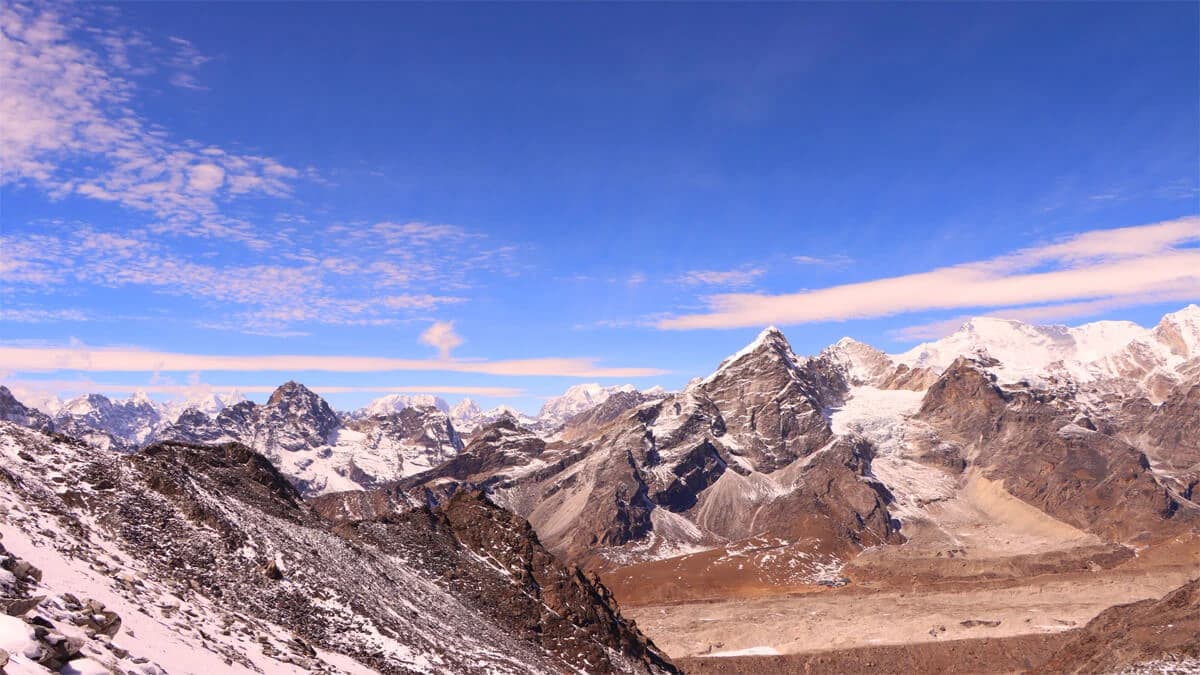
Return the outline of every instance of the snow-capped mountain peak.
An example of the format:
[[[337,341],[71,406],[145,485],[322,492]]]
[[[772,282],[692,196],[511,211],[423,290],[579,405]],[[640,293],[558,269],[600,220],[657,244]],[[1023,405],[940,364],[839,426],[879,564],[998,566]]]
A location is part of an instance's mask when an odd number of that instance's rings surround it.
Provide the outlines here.
[[[611,386],[604,386],[598,383],[585,383],[569,387],[562,395],[548,399],[542,407],[538,419],[550,427],[564,422],[572,416],[602,404],[615,393],[636,391],[636,387],[630,384]]]
[[[420,407],[433,407],[445,413],[450,413],[450,408],[446,401],[439,397],[427,394],[390,394],[373,400],[359,411],[363,416],[378,416],[391,414],[407,408]]]
[[[891,356],[897,362],[915,368],[927,368],[940,373],[960,356],[987,356],[1000,362],[991,369],[1002,382],[1044,382],[1049,378],[1068,379],[1078,384],[1109,382],[1142,389],[1154,399],[1159,384],[1179,379],[1182,366],[1200,357],[1200,308],[1192,305],[1167,315],[1152,329],[1127,321],[1099,321],[1072,327],[1059,325],[1037,326],[1013,320],[982,317],[969,320],[955,332],[938,340],[921,344],[906,352]]]
[[[482,410],[474,400],[469,398],[464,398],[454,405],[449,412],[452,421],[459,430],[464,429],[463,423],[469,424],[476,419],[482,414]]]
[[[72,399],[65,403],[54,417],[55,426],[65,433],[82,438],[97,446],[112,449],[133,450],[148,440],[163,422],[163,416],[159,406],[145,396],[140,397],[136,395],[128,399],[115,402],[101,394],[86,394]]]
[[[713,381],[720,375],[746,358],[753,355],[765,355],[769,358],[776,359],[793,366],[800,360],[793,351],[785,335],[776,327],[772,325],[762,330],[755,339],[739,350],[722,361],[716,370],[706,378],[695,384],[704,384]],[[694,385],[689,383],[689,387]]]
[[[1176,312],[1165,315],[1159,323],[1153,330],[1155,337],[1161,342],[1167,345],[1173,353],[1186,359],[1200,357],[1200,307],[1196,304],[1191,304]]]
[[[60,410],[60,414],[68,414],[78,416],[86,415],[92,413],[101,413],[112,408],[112,403],[110,399],[100,394],[85,394],[72,398],[65,402]]]

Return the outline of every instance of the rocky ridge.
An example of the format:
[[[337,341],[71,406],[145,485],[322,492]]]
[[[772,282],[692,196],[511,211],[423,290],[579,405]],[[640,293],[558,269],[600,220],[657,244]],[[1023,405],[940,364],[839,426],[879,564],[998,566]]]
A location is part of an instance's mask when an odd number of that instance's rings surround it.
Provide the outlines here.
[[[428,469],[456,455],[462,449],[462,441],[446,413],[434,407],[401,407],[385,414],[349,416],[340,416],[319,396],[299,383],[289,382],[278,388],[263,406],[247,401],[223,409],[214,417],[195,410],[188,410],[173,424],[158,433],[157,438],[195,443],[241,442],[270,458],[306,495],[370,487]]]
[[[102,667],[160,673],[198,667],[207,660],[217,669],[409,672],[558,672],[578,668],[590,672],[672,672],[672,666],[623,618],[600,582],[560,563],[543,550],[525,522],[466,492],[438,507],[398,512],[388,519],[331,524],[309,508],[294,487],[264,457],[239,444],[204,446],[161,442],[135,454],[96,454],[86,445],[0,422],[0,503],[7,504],[0,526],[8,550],[46,573],[41,578],[24,567],[0,595],[23,602],[20,613],[44,618],[50,638],[85,606],[92,622],[60,657],[68,662],[87,657]],[[89,592],[99,605],[80,599]]]

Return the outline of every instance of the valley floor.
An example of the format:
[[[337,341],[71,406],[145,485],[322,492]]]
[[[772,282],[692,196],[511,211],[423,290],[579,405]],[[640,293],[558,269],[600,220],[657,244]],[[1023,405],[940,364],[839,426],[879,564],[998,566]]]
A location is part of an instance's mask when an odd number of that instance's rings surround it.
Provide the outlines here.
[[[695,602],[639,604],[637,597],[621,597],[624,612],[670,656],[683,662],[692,672],[850,672],[862,669],[878,672],[881,663],[902,672],[914,669],[1004,672],[1025,669],[1049,655],[1056,645],[1055,636],[1081,626],[1110,606],[1161,596],[1200,575],[1200,537],[1160,545],[1125,560],[1104,559],[1102,549],[1082,548],[1077,556],[1062,551],[1035,557],[1060,568],[1025,577],[1005,558],[971,561],[970,575],[943,575],[904,554],[870,562],[873,581],[772,597],[735,597]]]

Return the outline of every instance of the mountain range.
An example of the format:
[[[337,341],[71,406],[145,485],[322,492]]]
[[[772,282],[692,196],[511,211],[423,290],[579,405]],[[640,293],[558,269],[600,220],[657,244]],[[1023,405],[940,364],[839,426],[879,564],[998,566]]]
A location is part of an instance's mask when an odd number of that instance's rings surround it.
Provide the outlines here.
[[[22,608],[40,594],[77,589],[97,566],[141,578],[100,598],[126,615],[170,596],[193,609],[186,628],[171,620],[147,628],[254,669],[264,663],[244,643],[258,641],[274,662],[343,669],[342,657],[376,670],[487,670],[669,672],[670,656],[751,668],[746,658],[803,651],[797,629],[739,631],[736,613],[774,597],[818,604],[823,594],[956,586],[990,599],[997,584],[1040,584],[1061,574],[1083,589],[1102,587],[1114,604],[1164,595],[1200,571],[1200,307],[1191,304],[1149,328],[1109,320],[1070,328],[977,317],[943,338],[891,356],[848,337],[811,356],[796,355],[783,332],[773,327],[678,392],[585,383],[546,403],[537,416],[425,396],[390,395],[353,412],[339,412],[299,382],[282,384],[263,405],[231,396],[167,408],[139,395],[119,402],[95,394],[71,400],[52,415],[23,405],[0,386],[0,437],[6,460],[0,479],[11,507],[2,532],[21,558],[51,549],[69,558],[53,563],[63,582],[11,582],[3,595]],[[987,628],[1006,640],[1063,634],[1043,656],[1059,666],[1096,657],[1079,620],[1045,625],[965,617],[958,627],[932,627],[931,638],[967,639]],[[57,628],[76,620],[72,603],[62,595],[35,604]],[[475,641],[451,644],[443,638],[451,624]],[[1084,624],[1109,605],[1071,609]],[[110,665],[128,657],[110,650],[90,656]],[[1150,660],[1155,650],[1140,643],[1128,658]],[[1194,589],[1171,596],[1194,602]]]

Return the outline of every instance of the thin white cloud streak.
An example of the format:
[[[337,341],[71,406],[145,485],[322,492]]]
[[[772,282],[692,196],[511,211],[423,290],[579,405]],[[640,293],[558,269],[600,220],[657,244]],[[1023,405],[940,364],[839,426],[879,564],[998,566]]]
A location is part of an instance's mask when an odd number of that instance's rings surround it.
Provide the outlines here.
[[[706,298],[709,312],[674,317],[658,322],[658,328],[678,330],[748,327],[770,324],[794,324],[890,316],[910,312],[953,309],[1008,307],[1122,298],[1146,298],[1189,293],[1200,298],[1200,249],[1179,247],[1200,241],[1200,217],[1190,217],[1150,225],[1086,232],[1053,244],[1025,249],[996,258],[919,273],[790,294],[724,294]]]
[[[89,380],[12,380],[4,383],[15,395],[19,392],[53,392],[57,394],[76,393],[131,394],[138,392],[184,396],[194,395],[199,392],[226,393],[237,392],[245,394],[272,393],[280,385],[222,385],[198,384],[123,384],[94,382]],[[436,385],[388,386],[330,386],[316,385],[308,388],[319,394],[364,393],[418,393],[508,397],[522,396],[525,391],[516,387]]]
[[[840,254],[822,257],[805,255],[797,255],[792,257],[792,261],[797,264],[804,265],[843,265],[852,263],[853,259],[848,256]]]
[[[762,268],[757,268],[738,270],[695,270],[686,272],[679,278],[677,282],[687,285],[743,286],[749,285],[766,272]]]
[[[21,372],[79,371],[84,372],[182,372],[205,371],[246,372],[297,372],[314,371],[347,373],[409,371],[470,373],[505,376],[595,377],[608,378],[662,375],[669,371],[656,368],[616,367],[599,366],[593,358],[565,358],[553,357],[490,361],[433,360],[359,356],[307,355],[207,355],[152,351],[128,348],[90,348],[79,344],[63,347],[23,346],[0,346],[0,369]]]

